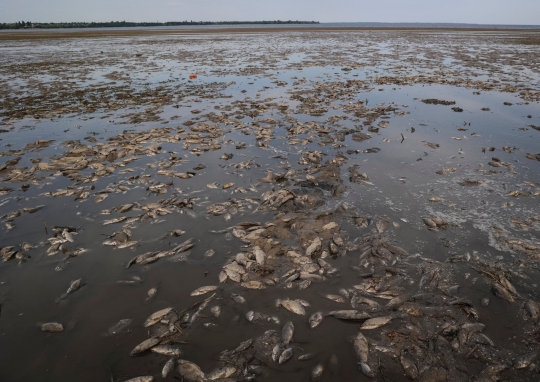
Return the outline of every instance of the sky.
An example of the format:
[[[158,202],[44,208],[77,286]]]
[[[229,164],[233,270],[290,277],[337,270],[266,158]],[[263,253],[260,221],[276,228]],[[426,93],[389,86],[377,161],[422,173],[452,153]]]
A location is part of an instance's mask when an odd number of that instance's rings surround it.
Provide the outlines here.
[[[323,22],[432,22],[455,23],[500,24],[540,24],[540,0],[350,0],[216,0],[0,0],[0,22],[30,21],[34,22],[105,21],[182,21],[186,20],[201,21],[248,21],[271,20],[311,20]]]

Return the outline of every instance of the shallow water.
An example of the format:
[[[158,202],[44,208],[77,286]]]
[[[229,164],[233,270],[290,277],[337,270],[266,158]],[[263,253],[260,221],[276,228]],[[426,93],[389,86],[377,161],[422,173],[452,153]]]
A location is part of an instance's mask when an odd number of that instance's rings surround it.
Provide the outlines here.
[[[432,344],[446,325],[480,321],[495,347],[467,342],[451,353],[460,368],[447,380],[466,380],[480,376],[485,366],[508,363],[502,378],[537,381],[539,368],[534,361],[524,369],[515,369],[510,359],[539,348],[537,326],[522,307],[526,299],[538,300],[540,245],[540,161],[525,157],[527,153],[540,154],[540,133],[529,125],[540,126],[538,49],[518,43],[514,34],[407,32],[342,32],[135,37],[1,42],[3,61],[0,71],[3,156],[0,165],[20,156],[20,161],[0,172],[1,248],[29,243],[37,247],[24,252],[25,262],[14,259],[0,264],[0,341],[2,380],[85,381],[124,380],[141,375],[159,376],[168,357],[150,352],[131,358],[129,352],[149,335],[143,323],[152,312],[171,306],[181,313],[210,295],[190,297],[190,292],[203,285],[221,285],[209,306],[220,305],[223,313],[217,320],[207,311],[175,341],[183,341],[181,358],[196,363],[206,373],[219,366],[219,354],[271,329],[279,330],[290,319],[295,325],[293,359],[282,365],[264,362],[257,356],[248,364],[263,364],[261,375],[237,372],[235,379],[306,381],[317,361],[326,366],[322,380],[369,380],[359,369],[350,338],[358,333],[359,322],[346,322],[327,316],[316,329],[309,329],[306,317],[317,311],[350,309],[351,303],[336,303],[321,296],[362,282],[364,273],[382,274],[380,289],[413,295],[427,307],[461,298],[469,299],[480,317],[475,319],[460,312],[450,318],[426,315],[421,319],[404,314],[381,328],[363,331],[370,344],[370,364],[378,380],[407,380],[399,360],[374,349],[385,344],[412,358],[422,374],[424,364],[452,371],[448,360],[438,360]],[[262,290],[249,290],[230,280],[218,284],[218,275],[228,259],[253,247],[224,231],[245,221],[281,225],[284,217],[322,219],[326,211],[351,249],[326,260],[338,270],[304,290],[279,282]],[[82,143],[98,150],[112,150],[117,135],[167,128],[167,133],[138,146],[161,145],[156,152],[134,153],[109,161],[97,154],[88,157],[96,168],[37,170],[32,159],[51,164]],[[387,264],[377,259],[357,270],[364,237],[376,233],[375,222],[382,217],[390,223],[384,237],[410,254]],[[316,208],[269,211],[260,207],[265,192],[281,189],[318,193]],[[146,252],[168,250],[191,237],[196,241],[185,261],[174,262],[165,257],[151,264],[126,266],[131,259]],[[200,143],[184,146],[192,127],[207,121],[224,133],[213,137],[220,149],[192,152]],[[274,236],[275,245],[304,252],[312,237],[321,234],[320,227],[306,224],[300,232],[288,226],[289,235]],[[168,214],[141,221],[142,206],[172,197],[193,198],[193,208],[171,208]],[[505,273],[517,290],[513,304],[492,294],[490,278],[480,271]],[[54,227],[75,227],[74,243],[55,254],[47,254]],[[108,236],[127,227],[138,244],[121,250],[101,244]],[[277,298],[304,299],[310,303],[305,317],[275,307]],[[179,157],[168,170],[197,173],[191,179],[178,179],[156,173]],[[219,217],[206,212],[208,206],[233,200],[238,204]],[[320,173],[334,158],[344,158],[331,182]],[[51,197],[48,193],[73,187],[90,195],[74,201],[76,195]],[[279,318],[280,323],[247,321],[248,310]],[[278,256],[271,261],[275,276],[281,278],[291,265]],[[322,165],[299,163],[306,152],[322,151]],[[438,217],[450,224],[430,232],[422,218]],[[122,333],[107,335],[109,327],[126,318],[134,320]],[[62,322],[62,333],[43,333],[39,327],[45,322]],[[295,170],[281,182],[263,183],[269,169],[277,174]],[[437,283],[419,284],[428,267],[437,267]],[[531,249],[527,253],[504,244],[506,239],[526,241]],[[61,300],[71,281],[81,278],[86,285]],[[368,175],[367,182],[350,182],[350,166]],[[101,212],[128,203],[138,203],[129,213]],[[166,193],[155,195],[147,187],[170,182]],[[41,140],[53,140],[47,148],[25,149],[26,145]],[[139,220],[103,226],[104,221],[123,216]],[[470,253],[470,262],[446,262],[449,257]],[[390,276],[384,268],[392,265],[403,269],[404,275]],[[307,352],[318,352],[314,360],[300,362],[295,358]],[[422,103],[431,98],[456,102],[449,106]],[[372,138],[359,142],[352,139],[355,132],[369,133]],[[255,136],[260,126],[273,133],[266,140]],[[368,217],[369,227],[356,227],[354,217]],[[244,295],[247,305],[234,304],[231,293]],[[112,173],[97,176],[101,164],[115,167]],[[145,303],[148,289],[159,285],[156,297]],[[340,368],[327,364],[332,353],[339,357]],[[93,198],[106,189],[109,197],[96,204]],[[10,180],[18,170],[29,175],[22,181]],[[389,126],[376,132],[367,131],[384,120]],[[484,181],[478,185],[460,185],[466,178]],[[186,231],[180,238],[167,235],[176,228]],[[22,212],[25,207],[46,206],[34,213]],[[306,181],[307,173],[317,177],[319,185]],[[513,218],[530,221],[527,226],[511,223]],[[506,164],[490,167],[493,157]],[[489,306],[479,304],[482,297],[490,297]],[[459,285],[457,292],[445,292],[450,285]],[[456,169],[443,175],[435,173],[444,168]],[[235,185],[225,191],[220,187],[230,181]],[[80,247],[88,252],[70,257]],[[180,141],[164,141],[179,133]],[[235,155],[229,160],[220,159],[227,152]],[[197,73],[197,80],[188,80],[189,73]],[[309,128],[297,134],[300,123]],[[129,139],[121,144],[129,152]],[[362,151],[378,147],[376,154]],[[385,315],[383,308],[371,316]],[[217,190],[206,186],[217,181]],[[204,257],[209,248],[217,253]],[[168,379],[181,378],[176,371]],[[202,326],[213,321],[214,329]],[[245,141],[245,149],[234,148]]]

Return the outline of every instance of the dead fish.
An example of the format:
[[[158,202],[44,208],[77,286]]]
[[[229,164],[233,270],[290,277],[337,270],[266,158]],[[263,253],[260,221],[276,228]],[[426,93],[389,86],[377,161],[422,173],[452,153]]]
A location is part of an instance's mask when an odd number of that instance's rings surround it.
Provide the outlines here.
[[[63,325],[59,323],[53,322],[49,323],[45,323],[41,325],[41,330],[45,332],[55,333],[62,332],[64,329]]]
[[[120,321],[108,329],[107,334],[110,335],[114,335],[119,333],[131,324],[132,320],[133,319],[121,319]]]
[[[320,251],[322,244],[321,240],[318,236],[317,238],[315,238],[307,248],[306,251],[306,255],[307,257],[311,257],[313,253]]]
[[[317,312],[315,313],[314,313],[310,316],[308,321],[311,329],[315,328],[316,327],[321,323],[324,318],[324,316],[322,312]]]
[[[340,310],[336,311],[332,311],[327,314],[327,315],[332,316],[339,319],[346,320],[362,320],[367,319],[371,317],[368,313],[355,310]]]
[[[255,247],[254,250],[255,259],[259,265],[264,265],[266,257],[266,253],[259,248],[260,247]]]
[[[203,295],[216,290],[218,289],[218,286],[205,286],[198,288],[192,292],[191,292],[190,296],[196,296]]]
[[[223,189],[228,189],[234,186],[235,183],[233,182],[229,182],[231,183],[225,183],[227,184],[223,185]]]
[[[148,317],[143,326],[148,327],[153,325],[160,321],[164,316],[170,313],[173,309],[174,308],[169,307],[155,312],[151,315]]]
[[[506,300],[511,303],[515,302],[514,298],[507,289],[497,283],[493,283],[492,286],[492,292],[497,296],[501,298]]]
[[[418,378],[419,374],[418,369],[414,362],[412,358],[406,355],[401,355],[400,360],[401,364],[404,370],[406,375],[413,380]]]
[[[321,378],[324,371],[324,369],[323,365],[319,364],[318,364],[312,369],[311,373],[311,377],[313,381],[316,381],[320,379]]]
[[[360,332],[359,332],[354,339],[353,344],[354,349],[355,353],[358,358],[362,363],[367,364],[369,355],[369,347],[368,342],[365,336]]]
[[[207,374],[206,377],[207,380],[216,380],[221,379],[228,378],[232,375],[237,371],[237,368],[232,366],[223,366]]]
[[[136,245],[139,243],[136,241],[128,241],[117,245],[117,247],[115,248],[119,249],[128,248]]]
[[[515,369],[522,369],[527,367],[538,357],[538,353],[539,352],[535,351],[534,352],[530,352],[517,357],[513,359],[512,363]]]
[[[221,307],[216,305],[210,308],[210,312],[214,318],[218,318],[220,316],[221,312]]]
[[[294,324],[290,321],[289,321],[283,326],[282,331],[282,341],[285,345],[289,344],[293,336],[294,330]]]
[[[108,197],[108,194],[99,194],[101,195],[98,195],[94,198],[94,202],[97,203],[98,203],[104,200]]]
[[[160,340],[156,338],[149,338],[138,345],[134,348],[130,354],[131,357],[136,356],[146,351],[159,344]]]
[[[398,307],[408,301],[410,297],[408,294],[404,294],[393,298],[387,303],[386,308],[389,309],[394,309],[392,308]]]
[[[284,346],[283,344],[277,344],[273,347],[272,352],[272,359],[274,362],[278,362],[280,356],[283,350]]]
[[[361,325],[360,329],[362,330],[366,330],[375,329],[385,325],[393,319],[393,317],[387,316],[382,316],[384,317],[380,317],[372,318],[367,320]]]
[[[357,308],[358,306],[363,304],[368,305],[371,310],[378,310],[380,306],[379,305],[376,301],[371,300],[359,295],[354,295],[352,299],[351,300],[351,304],[353,308]]]
[[[240,295],[236,294],[231,294],[231,299],[232,297],[233,301],[239,304],[244,304],[246,303],[246,299]]]
[[[107,220],[103,222],[103,225],[107,225],[119,223],[124,221],[127,220],[127,217],[124,216],[119,218]]]
[[[339,374],[340,369],[341,367],[338,356],[334,353],[330,356],[328,363],[328,366],[332,374],[336,375]]]
[[[359,362],[360,368],[363,374],[371,378],[375,378],[375,374],[367,363],[361,362]]]
[[[341,303],[345,303],[346,302],[345,300],[342,296],[331,294],[324,294],[326,295],[321,295],[324,297],[335,302]]]
[[[298,361],[305,361],[313,359],[317,356],[317,353],[307,353],[302,355],[297,358]]]
[[[153,287],[147,292],[147,296],[146,301],[148,301],[153,298],[156,294],[158,290],[158,287]]]
[[[384,219],[379,217],[379,218],[376,223],[376,227],[379,233],[382,233],[386,231],[389,223],[388,220]]]
[[[167,344],[169,345],[159,345],[155,346],[150,349],[153,352],[158,354],[177,357],[181,355],[182,353],[181,349],[177,346],[171,345]]]
[[[280,365],[286,363],[294,354],[293,348],[291,347],[292,348],[288,348],[283,351],[280,356],[278,362]]]
[[[178,371],[185,380],[191,382],[204,382],[205,376],[200,367],[193,363],[186,360],[178,359]]]
[[[165,378],[169,375],[170,372],[176,368],[177,363],[177,359],[176,357],[172,357],[167,361],[162,370],[162,377]]]
[[[305,315],[305,310],[302,304],[295,300],[281,300],[280,303],[283,307],[293,313],[294,313],[298,315]]]
[[[241,352],[245,350],[251,346],[253,342],[253,339],[249,339],[245,341],[244,341],[235,349],[234,350],[235,353],[237,353]]]
[[[68,296],[67,295],[72,293],[79,289],[83,284],[82,283],[82,278],[71,282],[71,283],[66,293],[61,296],[62,300],[63,299]]]
[[[266,289],[266,285],[259,281],[253,280],[252,281],[242,282],[241,285],[242,286],[248,289],[254,289],[259,290]]]
[[[302,280],[298,285],[298,289],[301,290],[305,289],[311,285],[312,281],[310,280]]]
[[[219,184],[215,182],[213,183],[207,184],[207,186],[208,188],[217,189],[219,185]]]
[[[124,381],[127,382],[152,382],[154,381],[154,377],[152,376],[140,376],[138,377],[132,378],[128,380]]]
[[[531,319],[535,322],[537,322],[540,317],[540,305],[534,301],[530,299],[526,301],[524,305],[527,312],[531,317]]]

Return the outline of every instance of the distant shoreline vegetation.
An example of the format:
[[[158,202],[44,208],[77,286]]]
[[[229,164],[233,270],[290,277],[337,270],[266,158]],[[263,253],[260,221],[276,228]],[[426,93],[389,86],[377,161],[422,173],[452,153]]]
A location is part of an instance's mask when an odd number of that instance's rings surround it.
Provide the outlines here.
[[[309,21],[289,20],[285,21],[281,20],[276,20],[274,21],[221,21],[217,22],[203,21],[185,21],[163,22],[130,22],[122,21],[100,22],[71,22],[49,23],[38,23],[21,21],[14,23],[0,23],[0,29],[41,29],[64,28],[82,28],[125,27],[141,27],[164,26],[208,25],[236,25],[259,24],[319,24],[319,21]]]

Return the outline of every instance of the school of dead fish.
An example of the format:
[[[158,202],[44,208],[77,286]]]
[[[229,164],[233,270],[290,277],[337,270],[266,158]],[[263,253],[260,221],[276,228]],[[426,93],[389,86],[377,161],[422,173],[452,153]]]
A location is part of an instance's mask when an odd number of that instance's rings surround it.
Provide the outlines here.
[[[126,203],[101,211],[94,223],[118,228],[101,242],[114,250],[134,250],[143,245],[136,237],[136,227],[147,222],[157,222],[173,214],[222,218],[227,222],[238,213],[250,219],[209,234],[222,235],[224,240],[235,240],[239,251],[227,257],[216,280],[196,287],[188,296],[203,298],[196,303],[157,310],[141,323],[125,318],[107,330],[113,336],[135,323],[146,329],[137,331],[141,341],[128,355],[135,358],[152,352],[163,357],[162,368],[151,375],[132,378],[128,382],[150,382],[161,377],[179,375],[187,382],[264,380],[269,368],[277,371],[291,363],[306,364],[313,382],[339,372],[340,360],[335,353],[323,359],[318,353],[305,353],[295,340],[295,328],[303,324],[316,334],[323,321],[338,326],[350,321],[358,325],[356,334],[342,342],[356,358],[359,375],[386,381],[389,371],[423,382],[450,381],[497,381],[509,370],[539,373],[540,305],[535,299],[520,292],[513,281],[527,278],[516,271],[479,254],[456,254],[441,262],[413,252],[415,247],[407,243],[408,251],[393,241],[392,228],[398,224],[383,216],[369,216],[342,202],[331,208],[328,200],[339,201],[349,186],[376,186],[357,164],[348,167],[348,184],[340,170],[355,154],[375,154],[382,149],[346,150],[345,137],[349,135],[354,142],[368,141],[382,129],[392,130],[391,118],[408,113],[396,105],[369,106],[367,99],[341,104],[342,111],[364,122],[353,129],[342,129],[339,121],[347,118],[329,117],[325,123],[295,119],[295,112],[315,117],[325,115],[334,100],[349,100],[350,95],[374,89],[366,80],[318,81],[303,89],[305,79],[294,78],[294,88],[287,90],[291,101],[297,102],[296,109],[271,100],[240,100],[200,116],[201,110],[191,110],[196,117],[177,127],[157,127],[142,131],[120,133],[101,142],[90,136],[85,143],[78,140],[63,142],[61,154],[33,161],[33,167],[17,167],[22,156],[57,144],[51,140],[39,140],[1,155],[16,157],[0,165],[3,195],[9,195],[19,183],[23,189],[36,186],[53,173],[74,182],[71,186],[41,193],[43,205],[25,207],[1,217],[8,231],[15,229],[18,216],[47,210],[46,198],[68,197],[72,203],[91,201],[97,205],[109,197],[119,198],[135,188],[144,188],[155,201]],[[229,192],[228,201],[212,202],[195,193],[186,195],[178,185],[204,173],[206,164],[187,167],[186,152],[204,162],[204,153],[225,149],[234,144],[237,150],[273,150],[283,166],[269,169],[264,177],[246,187],[236,181],[207,183],[207,189]],[[249,324],[260,324],[261,332],[257,337],[241,338],[221,352],[216,369],[203,369],[190,360],[190,350],[183,340],[191,331],[220,327],[225,310],[240,311]],[[17,258],[24,267],[39,250],[59,258],[54,269],[59,272],[76,263],[78,257],[92,255],[77,238],[85,227],[45,226],[48,242],[3,246],[0,251],[3,263]],[[518,349],[509,349],[487,337],[477,305],[488,306],[492,297],[519,307],[519,325],[524,325],[534,339]],[[186,262],[199,241],[188,237],[195,233],[172,227],[161,239],[171,242],[170,248],[136,254],[124,267],[140,267],[160,261]],[[501,88],[464,79],[406,75],[398,77],[376,76],[375,85],[401,85],[440,83],[471,86],[484,91]],[[460,294],[458,275],[463,263],[478,273],[477,277],[490,285],[492,296],[485,296],[477,303]],[[524,255],[534,261],[540,259],[540,241],[513,238],[502,227],[493,227],[493,235],[501,247]],[[221,168],[232,176],[262,167],[255,154],[248,160],[234,152],[220,155]],[[452,230],[458,223],[434,215],[423,217],[417,224],[433,232]],[[268,289],[279,294],[267,312],[250,311],[250,300],[269,295]],[[350,259],[350,268],[358,275],[357,282],[347,285],[340,279],[339,259]],[[506,197],[539,197],[536,183],[525,182],[520,189],[511,190]],[[510,222],[521,229],[539,230],[540,218],[532,215],[527,219],[516,217]],[[59,299],[67,299],[82,288],[93,288],[80,277],[69,284]],[[286,129],[289,148],[277,150],[272,144],[278,126]],[[226,138],[232,132],[255,136],[255,147]],[[486,180],[460,176],[456,184],[465,187],[483,186]],[[461,360],[475,357],[484,367],[473,376]],[[540,93],[506,86],[503,91],[521,91],[520,98],[537,101]],[[59,333],[65,330],[62,322],[41,323],[43,332]],[[516,172],[512,164],[493,157],[488,166]],[[136,162],[146,156],[158,158],[145,166],[156,174],[142,173]],[[249,124],[225,113],[228,107],[237,109],[236,113],[253,117]],[[324,299],[330,301],[336,309],[320,310],[312,308]],[[447,106],[456,102],[423,98],[422,103]],[[445,166],[435,174],[447,177],[460,170]],[[107,187],[97,190],[93,183],[115,175]],[[270,221],[256,222],[257,212],[272,212]],[[148,290],[145,301],[149,303],[160,290],[157,285]],[[302,290],[306,299],[288,298],[288,292]],[[423,146],[438,151],[442,144],[423,141]],[[30,103],[26,112],[18,111],[17,115],[39,114]],[[117,283],[136,284],[142,280],[137,276]],[[540,162],[540,154],[525,153],[527,159]],[[155,116],[131,115],[132,123]],[[325,292],[310,293],[315,284],[324,286]],[[206,250],[204,257],[214,257],[219,248]],[[175,152],[162,149],[164,144],[175,144]],[[288,161],[291,153],[299,155],[297,164]],[[439,204],[444,200],[434,195],[428,201]],[[317,151],[306,146],[315,142],[322,147]],[[347,224],[357,227],[354,233],[342,227]],[[216,84],[208,93],[226,88]],[[292,237],[295,244],[283,244]]]

